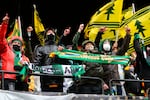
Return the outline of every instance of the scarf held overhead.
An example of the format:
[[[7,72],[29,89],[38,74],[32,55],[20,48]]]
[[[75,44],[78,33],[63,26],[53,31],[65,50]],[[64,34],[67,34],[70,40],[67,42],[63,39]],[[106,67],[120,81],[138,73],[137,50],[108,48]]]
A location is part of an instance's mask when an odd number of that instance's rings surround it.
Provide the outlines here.
[[[96,54],[83,52],[74,50],[69,50],[65,49],[61,51],[58,51],[50,53],[49,57],[59,56],[57,57],[61,58],[66,59],[78,60],[92,62],[104,64],[118,64],[127,65],[129,63],[130,57],[128,56],[122,56],[106,55]]]

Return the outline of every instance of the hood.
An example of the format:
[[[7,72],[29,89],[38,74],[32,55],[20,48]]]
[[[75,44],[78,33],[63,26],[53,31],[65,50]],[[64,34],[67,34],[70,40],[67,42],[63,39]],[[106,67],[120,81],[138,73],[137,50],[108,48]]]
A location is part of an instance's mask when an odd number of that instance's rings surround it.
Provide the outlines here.
[[[47,40],[47,36],[46,33],[50,30],[52,30],[55,34],[56,35],[55,29],[51,27],[50,27],[46,29],[44,33],[44,39]]]

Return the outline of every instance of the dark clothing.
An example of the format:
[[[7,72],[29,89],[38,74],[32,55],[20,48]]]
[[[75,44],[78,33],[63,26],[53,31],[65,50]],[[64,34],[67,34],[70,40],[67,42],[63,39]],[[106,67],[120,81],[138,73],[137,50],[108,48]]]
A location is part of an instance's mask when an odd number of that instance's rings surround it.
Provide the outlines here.
[[[23,81],[16,80],[15,86],[15,90],[24,91],[28,91],[28,86],[30,86],[26,83],[28,82],[23,82]]]
[[[59,41],[58,40],[58,45],[60,45],[66,47],[68,45],[72,45],[72,42],[70,36],[68,34],[67,36],[61,35]]]
[[[34,63],[36,66],[40,66],[51,65],[56,63],[53,58],[50,58],[49,56],[51,52],[57,51],[57,45],[53,43],[54,44],[47,43],[43,46],[40,46],[40,45],[35,48],[34,53],[35,54],[34,59]],[[63,84],[63,78],[59,77],[53,77],[45,76],[41,76],[41,79],[40,77],[42,91],[57,92],[62,92],[63,90],[63,86],[62,88]]]
[[[110,55],[119,55],[121,56],[125,54],[125,53],[128,49],[131,37],[131,35],[127,34],[124,38],[124,40],[122,46],[119,48],[118,48],[117,52],[112,50],[112,46],[111,49],[109,52],[107,52],[102,49],[104,47],[101,45],[104,45],[100,43],[100,39],[102,38],[102,34],[105,34],[102,32],[98,32],[97,36],[96,37],[95,43],[99,49],[99,50],[101,54]],[[109,86],[109,83],[111,79],[120,79],[119,73],[118,70],[118,65],[116,64],[111,65],[113,64],[104,64],[102,65],[104,72],[103,78],[105,83]],[[120,85],[121,85],[120,82],[112,82],[116,85],[119,85],[116,87],[119,87],[119,88],[116,89],[119,91],[120,91]],[[122,92],[117,92],[118,95],[121,95],[121,93]],[[110,45],[112,44],[111,42],[113,41],[110,41]]]
[[[86,65],[85,72],[84,76],[97,77],[102,78],[103,74],[103,67],[98,63],[84,62],[85,63],[82,63]],[[99,85],[97,84],[101,85],[101,81],[100,80],[86,79],[81,79],[78,84],[79,85],[91,84],[95,85],[95,84]]]
[[[82,33],[77,32],[74,36],[72,41],[73,45],[73,50],[78,50],[78,45],[79,45],[78,41],[80,38],[80,34]]]
[[[4,79],[4,90],[11,90],[14,91],[15,90],[15,85],[17,85],[15,84],[15,80],[12,79],[8,79],[6,78]],[[1,88],[2,88],[2,85],[1,85]],[[1,84],[3,84],[1,83]]]
[[[90,79],[79,79],[79,81],[75,84],[77,87],[77,93],[94,94],[92,93],[97,94],[101,94],[102,92],[102,82],[100,80]],[[96,77],[100,78],[101,80],[103,76],[103,68],[99,63],[83,62],[81,63],[84,64],[86,66],[85,69],[85,74],[83,74],[83,76]],[[77,50],[78,42],[81,33],[77,32],[73,38],[73,47],[76,51]],[[92,43],[95,49],[95,50],[90,51],[90,53],[98,53],[98,50],[96,48],[94,43]],[[88,53],[83,46],[81,50],[84,52],[87,52]],[[95,52],[92,52],[93,51]]]
[[[105,34],[102,32],[98,32],[98,33],[95,39],[94,43],[95,43],[97,48],[99,48],[99,44],[101,39],[102,39],[102,34]]]
[[[140,95],[141,93],[141,83],[137,82],[125,82],[124,86],[127,94],[128,96],[128,93],[132,93],[136,95]],[[137,75],[132,72],[129,70],[125,70],[125,79],[133,79],[138,80],[138,79]]]
[[[94,94],[92,93],[97,94],[103,93],[102,92],[102,84],[101,80],[91,79],[80,79],[77,85],[77,90],[78,92],[76,93],[84,93],[89,94],[87,93]],[[101,79],[102,79],[103,75],[103,69],[101,65],[97,63],[95,63],[85,62],[84,64],[86,65],[85,72],[86,73],[82,76],[97,77]]]
[[[146,59],[144,56],[143,51],[140,46],[140,39],[134,39],[134,48],[136,52],[137,56],[136,61],[135,72],[139,75],[137,76],[141,79],[148,80],[150,80],[150,73],[149,75],[150,71],[150,67],[147,61],[145,61],[149,59],[149,58],[148,54]],[[150,88],[150,83],[145,83],[145,88],[144,86],[145,89]]]
[[[109,81],[112,79],[121,79],[119,78],[118,65],[114,64],[115,65],[107,64],[103,64],[102,67],[103,65],[104,73],[104,77],[103,77],[106,84],[109,85]],[[109,55],[120,55],[121,56],[125,54],[125,53],[128,49],[131,37],[132,36],[127,34],[124,38],[122,46],[119,48],[118,48],[117,52],[111,51],[106,53]],[[98,35],[97,35],[96,39],[99,39],[100,39],[101,35],[99,35],[100,34],[104,34],[100,32],[99,33]],[[103,54],[105,51],[99,51]],[[97,40],[94,41],[97,42],[99,41]],[[99,38],[97,37],[99,36]],[[97,44],[99,43],[95,43]],[[101,45],[103,45],[102,43]]]
[[[83,94],[101,94],[102,92],[102,87],[98,84],[93,84],[95,85],[91,84],[84,84],[86,85],[81,85],[77,87],[77,91],[79,91],[76,93]]]
[[[52,57],[51,59],[49,56],[49,54],[54,51],[57,51],[57,46],[55,45],[49,45],[41,46],[39,45],[35,47],[34,54],[35,54],[34,57],[34,64],[40,66],[49,65],[53,63]]]
[[[42,91],[49,92],[63,92],[63,87],[62,89],[63,85],[63,78],[59,77],[50,77],[46,76],[45,78],[45,76],[41,76],[41,79],[40,77]]]
[[[122,47],[118,47],[118,51],[114,54],[114,53],[111,52],[113,51],[109,51],[112,53],[108,53],[108,54],[119,55],[124,55],[125,53],[128,49],[131,37],[132,36],[128,34],[124,37],[122,45],[120,46]],[[100,44],[100,40],[102,39],[102,34],[105,34],[102,32],[98,32],[98,33],[95,39],[94,43],[96,44],[97,48],[99,48],[99,50],[101,49],[98,47],[100,47],[104,44]],[[102,53],[104,51],[99,51]],[[113,41],[109,41],[111,42]],[[111,43],[111,44],[112,44],[113,43]]]
[[[104,64],[102,65],[104,72],[103,76],[104,82],[108,85],[109,85],[109,81],[112,79],[120,79],[118,71],[118,65],[113,64],[115,65],[108,64]],[[114,82],[119,85],[120,85],[120,82]]]

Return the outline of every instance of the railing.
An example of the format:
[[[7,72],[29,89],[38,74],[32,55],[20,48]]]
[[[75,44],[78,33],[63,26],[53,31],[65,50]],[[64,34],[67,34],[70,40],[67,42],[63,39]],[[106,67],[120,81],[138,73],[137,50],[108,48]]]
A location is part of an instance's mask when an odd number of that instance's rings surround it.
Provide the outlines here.
[[[28,73],[28,75],[41,76],[55,77],[69,78],[74,78],[74,76],[60,75],[53,75],[49,74],[37,73]],[[19,72],[12,72],[8,71],[0,70],[0,72],[2,75],[2,80],[1,85],[2,83],[2,89],[4,89],[4,73],[11,74],[19,74]],[[98,80],[103,84],[101,84],[103,88],[103,86],[104,82],[101,78],[97,77],[82,76],[81,76],[80,78],[83,79],[87,79]],[[104,94],[104,90],[102,87],[102,94]]]
[[[111,79],[109,82],[110,91],[112,87],[112,82],[116,81],[119,82],[117,81],[122,82],[141,82],[139,83],[143,82],[150,83],[150,80],[142,80],[128,79],[121,79],[115,80],[117,79]],[[70,78],[74,78],[74,76],[60,75],[53,75],[49,74],[37,73],[28,73],[28,75],[41,76],[55,77]],[[0,71],[2,78],[1,85],[2,83],[2,89],[4,89],[4,73],[11,74],[19,74],[19,72],[13,72],[1,70]],[[101,84],[103,88],[104,81],[102,80],[104,79],[102,79],[98,77],[93,77],[85,76],[81,76],[81,79],[87,79],[98,80],[103,84]],[[104,94],[104,90],[102,87],[102,94]],[[147,90],[147,92],[148,90],[147,95],[150,89]],[[111,94],[111,91],[110,92]]]
[[[142,83],[140,82],[150,83],[150,80],[142,80],[130,79],[121,79],[115,80],[117,79],[111,79],[109,82],[109,86],[111,90],[112,86],[112,82],[115,81],[119,82],[117,81],[122,82],[120,81],[127,82],[138,82]],[[149,90],[150,89],[146,90],[147,95],[149,91]]]

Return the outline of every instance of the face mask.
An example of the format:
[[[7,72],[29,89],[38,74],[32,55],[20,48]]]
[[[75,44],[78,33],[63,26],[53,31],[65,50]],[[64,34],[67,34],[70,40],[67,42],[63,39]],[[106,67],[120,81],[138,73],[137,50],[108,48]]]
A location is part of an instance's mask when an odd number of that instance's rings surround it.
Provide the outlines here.
[[[51,34],[46,36],[48,37],[48,40],[53,41],[55,40],[55,35]]]
[[[21,49],[20,50],[20,46],[16,45],[13,45],[13,49],[16,51],[20,51]]]
[[[106,43],[107,44],[103,44],[103,49],[106,51],[110,51],[110,47],[111,49],[110,44]]]

